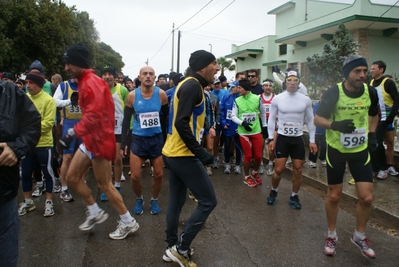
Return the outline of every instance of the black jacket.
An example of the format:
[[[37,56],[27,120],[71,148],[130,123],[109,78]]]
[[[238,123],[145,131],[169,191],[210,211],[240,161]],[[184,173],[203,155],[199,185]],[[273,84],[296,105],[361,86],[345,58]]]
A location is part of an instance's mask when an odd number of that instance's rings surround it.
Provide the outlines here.
[[[5,142],[15,153],[19,161],[35,148],[39,140],[41,133],[41,116],[32,102],[23,91],[18,88],[15,84],[8,82],[0,81],[0,143]],[[17,196],[20,178],[19,173],[19,162],[12,167],[0,166],[0,203],[5,202]]]

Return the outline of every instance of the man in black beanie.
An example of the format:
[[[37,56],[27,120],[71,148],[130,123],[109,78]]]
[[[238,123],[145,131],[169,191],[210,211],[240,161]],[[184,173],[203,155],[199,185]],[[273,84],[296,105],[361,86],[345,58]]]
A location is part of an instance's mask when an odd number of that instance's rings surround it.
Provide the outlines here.
[[[81,178],[91,164],[100,190],[105,193],[109,201],[118,213],[121,219],[116,230],[108,235],[112,239],[123,239],[129,234],[138,230],[139,225],[126,208],[121,195],[117,190],[112,183],[111,172],[111,162],[115,160],[116,152],[116,144],[114,132],[115,120],[115,112],[114,101],[112,97],[111,92],[106,82],[95,74],[93,69],[89,69],[89,51],[84,44],[78,43],[73,45],[67,49],[64,55],[65,70],[71,77],[79,79],[78,98],[78,102],[83,115],[81,120],[72,128],[68,129],[68,134],[59,141],[64,148],[68,148],[71,141],[75,136],[82,139],[82,143],[74,154],[67,173],[67,180],[75,190],[84,200],[88,210],[86,221],[78,227],[80,230],[85,231],[92,229],[95,225],[103,222],[108,218],[108,214],[98,206],[85,182]]]
[[[212,183],[203,166],[213,163],[213,155],[206,151],[201,145],[205,122],[205,97],[203,88],[214,81],[214,76],[220,69],[214,55],[204,50],[199,50],[192,53],[189,61],[189,65],[192,71],[185,79],[178,84],[170,108],[170,115],[173,119],[169,126],[167,139],[163,149],[164,160],[169,172],[169,204],[166,217],[166,241],[168,245],[163,261],[173,261],[183,266],[197,266],[192,262],[190,245],[203,226],[207,218],[215,207],[217,202]],[[186,199],[187,187],[198,201],[198,205],[187,221],[184,231],[180,235],[180,241],[177,234],[179,226],[179,220],[181,209]]]
[[[326,154],[327,166],[328,190],[325,204],[328,227],[328,234],[325,240],[324,253],[328,256],[334,256],[336,252],[336,243],[337,239],[336,226],[339,200],[343,189],[343,179],[346,162],[356,183],[356,188],[358,199],[356,211],[356,228],[350,239],[360,250],[363,255],[369,258],[376,258],[375,253],[369,246],[370,240],[365,237],[365,230],[372,208],[373,175],[370,160],[370,153],[377,148],[376,129],[378,122],[378,97],[376,89],[366,84],[367,76],[367,62],[365,58],[358,55],[351,55],[344,61],[343,68],[344,81],[333,86],[324,93],[321,102],[314,119],[314,125],[326,129],[327,155]]]

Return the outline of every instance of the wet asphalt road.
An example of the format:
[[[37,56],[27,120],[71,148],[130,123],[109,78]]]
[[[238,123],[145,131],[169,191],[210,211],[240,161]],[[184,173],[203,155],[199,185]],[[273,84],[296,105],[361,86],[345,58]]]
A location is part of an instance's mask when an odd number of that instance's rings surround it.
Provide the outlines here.
[[[264,202],[270,190],[270,179],[266,174],[262,175],[264,183],[256,188],[248,188],[242,181],[244,175],[224,174],[222,166],[215,170],[212,178],[219,204],[208,219],[204,227],[192,244],[195,249],[193,260],[198,266],[205,267],[295,266],[398,266],[399,256],[399,238],[390,236],[384,232],[371,227],[367,229],[367,237],[375,242],[371,245],[378,257],[373,260],[365,258],[349,239],[354,230],[355,220],[353,215],[343,210],[339,212],[337,232],[339,239],[337,246],[337,255],[329,258],[322,253],[327,230],[324,208],[324,200],[310,186],[304,185],[299,194],[303,210],[294,210],[287,204],[291,189],[291,172],[287,171],[283,174],[276,205],[271,207]],[[43,217],[45,196],[34,198],[37,209],[21,217],[19,266],[132,266],[136,267],[153,266],[157,267],[178,266],[174,263],[163,263],[162,256],[166,245],[164,241],[165,215],[168,199],[168,178],[166,168],[163,185],[159,200],[162,211],[160,215],[150,215],[149,210],[149,203],[152,179],[148,167],[142,169],[143,189],[145,208],[143,215],[134,215],[140,225],[140,229],[123,240],[110,240],[108,234],[115,230],[119,217],[108,202],[99,202],[100,193],[97,188],[94,177],[90,173],[88,183],[101,208],[105,209],[110,215],[107,221],[94,227],[90,232],[82,232],[77,227],[85,220],[85,207],[81,199],[71,190],[76,201],[69,203],[62,203],[59,194],[55,194],[54,205],[56,214],[52,217]],[[133,208],[135,198],[128,179],[122,186],[122,194],[129,211]],[[181,229],[196,203],[188,198],[182,211],[181,220]],[[127,177],[128,168],[124,168]],[[21,193],[18,200],[23,198]]]

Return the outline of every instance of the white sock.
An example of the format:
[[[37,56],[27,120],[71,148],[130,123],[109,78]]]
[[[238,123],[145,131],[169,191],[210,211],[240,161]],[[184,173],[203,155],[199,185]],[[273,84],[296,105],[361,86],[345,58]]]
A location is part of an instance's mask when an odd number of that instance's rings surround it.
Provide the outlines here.
[[[38,186],[42,187],[43,185],[43,181],[39,181],[35,184]]]
[[[68,189],[68,186],[62,186],[62,191],[64,191]]]
[[[131,215],[129,211],[128,210],[125,214],[121,215],[120,216],[122,222],[126,224],[131,224],[134,220],[134,219]]]
[[[98,215],[101,209],[99,207],[97,203],[92,204],[94,205],[87,206],[89,212],[89,216],[93,216],[94,217]]]
[[[25,198],[25,203],[29,203],[32,199],[31,198],[27,198],[26,200]]]
[[[276,191],[277,192],[278,192],[278,188],[273,188],[272,186],[272,190]]]
[[[329,231],[328,229],[328,237],[333,239],[337,240],[337,235],[336,230],[332,231]]]
[[[298,195],[298,193],[292,192],[291,197],[295,197],[293,196]]]
[[[364,239],[366,238],[365,233],[361,233],[355,230],[354,235],[354,237],[353,235],[355,241],[365,240]]]
[[[119,182],[115,182],[114,186],[117,187],[121,187],[121,183]]]

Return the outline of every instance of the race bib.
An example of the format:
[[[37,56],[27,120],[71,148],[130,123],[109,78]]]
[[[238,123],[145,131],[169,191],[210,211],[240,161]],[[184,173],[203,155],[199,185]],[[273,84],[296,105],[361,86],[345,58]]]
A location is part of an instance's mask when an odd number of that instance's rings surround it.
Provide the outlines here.
[[[79,105],[70,105],[66,108],[68,108],[68,113],[71,114],[82,114],[81,110]]]
[[[122,124],[123,116],[120,114],[115,114],[115,122],[114,133],[117,134],[121,134],[122,132]]]
[[[299,132],[299,123],[287,122],[289,123],[284,123],[282,126],[283,131],[283,135],[288,136],[297,136]]]
[[[256,113],[254,112],[252,113],[243,113],[242,116],[242,120],[247,122],[248,123],[254,123],[256,119]]]
[[[226,118],[227,120],[231,120],[232,116],[232,110],[227,110]]]
[[[264,111],[266,114],[270,113],[270,109],[271,105],[269,104],[263,104]]]
[[[160,127],[160,123],[159,112],[146,112],[148,113],[143,113],[139,115],[140,121],[140,126],[142,129],[149,128]]]
[[[355,131],[351,133],[340,133],[340,141],[342,146],[346,148],[354,148],[362,145],[367,142],[367,138],[366,129],[364,128],[357,128],[359,129],[355,129]]]

